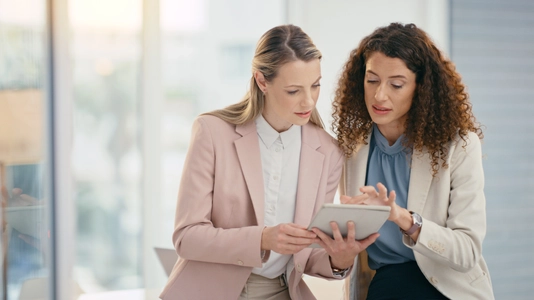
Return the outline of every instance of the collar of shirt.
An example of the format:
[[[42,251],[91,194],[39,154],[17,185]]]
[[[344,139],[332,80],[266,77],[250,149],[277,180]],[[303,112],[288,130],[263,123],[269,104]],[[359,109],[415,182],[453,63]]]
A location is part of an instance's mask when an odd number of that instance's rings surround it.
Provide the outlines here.
[[[405,136],[404,134],[399,137],[394,144],[390,146],[388,141],[383,135],[378,128],[376,124],[373,124],[373,132],[375,144],[382,152],[389,155],[393,155],[401,152],[402,151],[406,153],[411,153],[411,148],[406,148],[402,143]]]
[[[255,121],[257,129],[258,134],[263,144],[269,149],[275,142],[279,138],[280,138],[283,148],[285,148],[292,144],[294,141],[298,140],[301,134],[301,126],[296,125],[292,125],[289,129],[281,133],[277,132],[264,118],[261,114]]]

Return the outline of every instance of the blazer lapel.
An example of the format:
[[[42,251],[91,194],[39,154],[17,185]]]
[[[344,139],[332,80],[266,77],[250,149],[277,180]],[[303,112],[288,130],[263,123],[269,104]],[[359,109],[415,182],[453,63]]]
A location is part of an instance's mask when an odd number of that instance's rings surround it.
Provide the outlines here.
[[[421,213],[427,198],[431,183],[433,178],[430,167],[430,163],[431,163],[429,155],[426,151],[421,152],[415,150],[412,156],[411,171],[408,195],[408,201],[407,205],[409,210]]]
[[[247,186],[252,202],[257,222],[259,226],[264,226],[264,197],[263,176],[261,158],[258,135],[257,134],[255,122],[249,122],[243,125],[237,125],[236,130],[242,137],[234,141],[241,168],[244,175]]]
[[[312,218],[315,207],[315,201],[317,198],[317,192],[323,168],[324,155],[316,150],[321,146],[317,131],[318,129],[312,124],[310,123],[302,126],[302,136],[301,153],[298,176],[298,182],[295,213],[294,222],[297,224],[304,226],[308,226]]]
[[[369,144],[359,144],[355,151],[355,155],[348,160],[346,165],[345,176],[346,195],[352,197],[356,196],[360,194],[359,188],[365,186],[366,180],[367,167],[369,152]],[[366,142],[369,143],[369,138]]]

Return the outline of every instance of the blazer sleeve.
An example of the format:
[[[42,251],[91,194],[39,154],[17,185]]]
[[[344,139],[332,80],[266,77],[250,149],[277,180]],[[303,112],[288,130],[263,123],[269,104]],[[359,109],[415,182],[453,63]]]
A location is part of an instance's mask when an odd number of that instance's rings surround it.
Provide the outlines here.
[[[210,128],[204,118],[200,117],[195,120],[192,129],[192,135],[188,152],[185,161],[178,196],[175,219],[175,227],[173,235],[173,242],[178,255],[183,259],[215,263],[254,267],[262,267],[261,250],[261,238],[263,227],[257,226],[250,226],[229,229],[215,228],[211,220],[212,204],[215,179],[215,165],[216,153]]]
[[[305,268],[304,273],[312,276],[324,278],[336,278],[333,274],[328,253],[323,249],[316,248],[312,250]],[[342,170],[345,159],[343,155],[339,149],[336,149],[335,154],[332,160],[334,162],[329,171],[325,200],[326,203],[332,203],[338,189]],[[350,272],[350,269],[346,274],[347,276]]]
[[[465,143],[461,138],[451,149],[449,167],[450,171],[450,187],[445,190],[443,199],[430,199],[426,201],[441,201],[449,204],[445,226],[440,225],[428,219],[423,217],[423,225],[416,244],[408,237],[403,237],[403,243],[417,252],[431,259],[439,262],[461,272],[466,272],[472,269],[479,261],[482,255],[482,244],[486,231],[486,221],[484,187],[484,176],[482,162],[481,142],[475,133],[470,133]],[[441,182],[446,178],[436,178],[438,184],[449,184],[448,182]]]

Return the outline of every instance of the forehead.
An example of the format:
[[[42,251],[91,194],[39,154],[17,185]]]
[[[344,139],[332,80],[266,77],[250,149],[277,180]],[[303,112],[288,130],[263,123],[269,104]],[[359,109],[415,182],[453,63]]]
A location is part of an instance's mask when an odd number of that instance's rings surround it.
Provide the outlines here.
[[[392,76],[401,75],[406,77],[410,76],[416,76],[411,70],[410,71],[403,60],[399,58],[395,58],[389,57],[384,54],[380,52],[374,52],[368,57],[366,64],[366,71],[371,71],[376,74],[380,76]]]
[[[277,83],[285,85],[305,85],[312,84],[320,78],[321,74],[320,59],[314,59],[307,62],[301,60],[291,61],[284,64],[280,67],[275,78],[274,77],[273,83]]]

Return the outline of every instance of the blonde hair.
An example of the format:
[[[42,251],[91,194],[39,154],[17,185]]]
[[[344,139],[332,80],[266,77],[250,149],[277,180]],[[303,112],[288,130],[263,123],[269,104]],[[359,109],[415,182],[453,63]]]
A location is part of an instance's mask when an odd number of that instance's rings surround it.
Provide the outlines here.
[[[213,115],[232,124],[239,125],[243,124],[255,119],[262,113],[264,106],[264,96],[257,84],[253,75],[257,71],[261,72],[267,82],[272,81],[277,75],[278,70],[286,63],[299,60],[306,62],[316,59],[321,59],[322,55],[308,35],[302,31],[300,27],[293,25],[282,25],[273,28],[263,34],[256,46],[255,54],[252,63],[252,73],[249,90],[240,102],[221,109],[205,113],[208,115]],[[325,128],[316,107],[314,108],[310,118],[310,122],[322,128]]]

